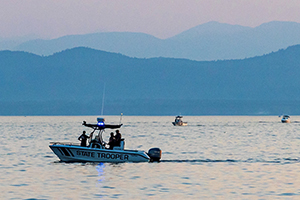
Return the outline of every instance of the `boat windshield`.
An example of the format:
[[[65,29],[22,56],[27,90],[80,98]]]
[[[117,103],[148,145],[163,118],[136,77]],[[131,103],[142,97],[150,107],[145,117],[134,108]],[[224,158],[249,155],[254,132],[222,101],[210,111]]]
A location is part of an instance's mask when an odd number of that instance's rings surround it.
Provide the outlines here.
[[[105,145],[105,143],[103,139],[102,134],[104,131],[104,129],[100,129],[99,132],[97,132],[94,136],[94,132],[98,129],[94,129],[90,134],[89,142],[92,143],[90,142],[94,141],[101,144],[101,145]]]

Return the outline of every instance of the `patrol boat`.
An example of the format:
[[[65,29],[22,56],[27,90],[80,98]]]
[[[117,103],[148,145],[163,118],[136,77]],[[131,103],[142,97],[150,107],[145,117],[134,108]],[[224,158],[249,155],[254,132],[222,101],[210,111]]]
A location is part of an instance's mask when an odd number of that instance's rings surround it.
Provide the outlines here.
[[[111,149],[107,147],[107,143],[103,139],[102,135],[105,129],[115,129],[120,128],[123,124],[115,125],[104,124],[104,118],[97,118],[98,124],[87,124],[84,120],[82,125],[92,128],[93,130],[90,135],[91,140],[88,146],[85,147],[78,144],[70,143],[55,142],[51,142],[49,146],[52,151],[56,154],[61,161],[66,162],[109,162],[113,163],[128,162],[147,162],[160,161],[161,155],[161,150],[158,148],[150,148],[147,154],[145,151],[135,150],[126,150],[124,138],[121,139],[120,146],[115,146]],[[94,140],[92,139],[95,132],[96,132]]]

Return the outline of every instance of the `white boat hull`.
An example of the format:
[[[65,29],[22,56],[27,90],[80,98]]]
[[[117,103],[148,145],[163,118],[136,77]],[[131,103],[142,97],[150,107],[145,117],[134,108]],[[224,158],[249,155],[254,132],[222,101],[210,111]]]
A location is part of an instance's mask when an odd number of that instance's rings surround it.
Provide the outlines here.
[[[290,119],[282,119],[281,122],[284,123],[290,123]]]
[[[179,123],[172,122],[173,125],[176,126],[187,126],[187,122],[183,122]]]
[[[148,156],[146,152],[142,151],[132,150],[119,150],[103,149],[87,147],[83,147],[75,145],[71,145],[57,144],[53,143],[55,144],[50,144],[49,146],[54,153],[58,156],[61,161],[66,162],[110,162],[114,163],[127,162],[148,162],[150,161],[150,157]]]

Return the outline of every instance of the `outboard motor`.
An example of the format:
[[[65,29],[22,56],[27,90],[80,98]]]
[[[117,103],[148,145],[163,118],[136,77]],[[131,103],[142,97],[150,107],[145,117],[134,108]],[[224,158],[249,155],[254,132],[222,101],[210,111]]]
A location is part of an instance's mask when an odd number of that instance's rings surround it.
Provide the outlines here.
[[[161,151],[162,153],[161,149],[157,148],[152,148],[148,150],[148,153],[147,153],[150,158],[150,162],[156,161],[159,162],[161,158]]]

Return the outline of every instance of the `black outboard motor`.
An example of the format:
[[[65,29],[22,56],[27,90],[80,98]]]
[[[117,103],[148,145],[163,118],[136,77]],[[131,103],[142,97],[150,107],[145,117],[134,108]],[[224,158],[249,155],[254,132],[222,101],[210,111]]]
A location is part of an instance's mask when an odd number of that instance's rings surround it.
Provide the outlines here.
[[[150,158],[150,162],[156,161],[159,162],[161,158],[161,153],[162,151],[158,148],[152,148],[148,150],[148,153],[147,153]]]

